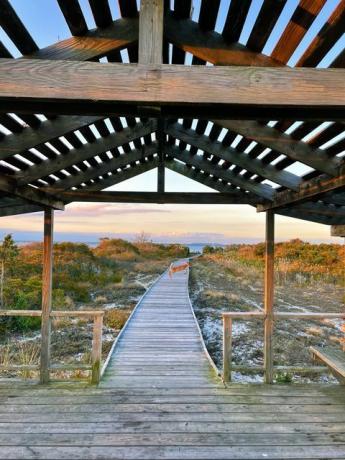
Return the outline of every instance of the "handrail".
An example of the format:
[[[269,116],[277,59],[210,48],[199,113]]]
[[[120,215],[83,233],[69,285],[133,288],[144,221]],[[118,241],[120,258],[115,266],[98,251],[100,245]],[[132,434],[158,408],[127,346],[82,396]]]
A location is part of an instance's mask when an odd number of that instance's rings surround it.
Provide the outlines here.
[[[222,312],[223,324],[223,380],[225,383],[231,381],[231,371],[258,372],[265,372],[264,366],[254,366],[232,365],[232,321],[235,320],[249,321],[256,320],[265,320],[267,316],[264,311],[249,311],[245,312]],[[271,315],[271,320],[286,320],[309,319],[315,320],[330,319],[345,319],[345,313],[323,312],[325,313],[301,312],[276,312]],[[288,371],[302,373],[310,372],[317,373],[326,372],[328,367],[320,366],[305,367],[291,366],[275,366],[274,369],[281,371]]]
[[[101,374],[102,342],[102,332],[104,311],[100,310],[78,310],[76,311],[53,311],[49,314],[51,318],[64,317],[89,317],[93,318],[93,337],[92,342],[91,365],[78,364],[60,365],[50,365],[48,370],[69,370],[82,369],[91,370],[91,384],[98,384],[100,380]],[[7,317],[13,316],[26,317],[41,317],[43,313],[39,310],[0,310],[0,316]],[[0,366],[0,370],[9,370],[13,369],[18,370],[31,370],[37,370],[39,366],[15,365],[10,365],[6,366]]]

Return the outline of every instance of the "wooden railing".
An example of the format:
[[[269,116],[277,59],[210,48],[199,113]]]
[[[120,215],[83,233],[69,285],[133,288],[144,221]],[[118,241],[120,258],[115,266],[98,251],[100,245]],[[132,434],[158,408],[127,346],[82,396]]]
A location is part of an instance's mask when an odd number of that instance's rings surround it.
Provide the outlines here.
[[[270,375],[275,371],[286,371],[298,373],[323,373],[329,369],[325,366],[272,366],[271,361],[266,362],[264,366],[256,366],[232,365],[232,323],[234,320],[251,321],[266,321],[267,315],[262,311],[251,311],[249,312],[225,312],[222,314],[223,320],[223,378],[224,382],[231,382],[231,372],[235,371],[251,373],[264,373]],[[276,312],[270,318],[273,322],[281,320],[302,320],[345,319],[345,313],[314,313],[308,312],[304,313]]]
[[[0,370],[38,371],[41,373],[49,373],[50,371],[65,370],[87,370],[91,371],[91,384],[98,384],[100,380],[101,370],[102,346],[102,341],[103,311],[90,311],[84,310],[82,311],[51,311],[50,318],[80,317],[85,318],[93,318],[93,334],[92,345],[91,364],[83,364],[79,363],[75,364],[49,364],[48,368],[42,365],[42,355],[41,358],[41,363],[38,365],[6,365],[0,366]],[[5,317],[17,316],[24,317],[42,317],[42,312],[38,310],[0,310],[0,316]]]

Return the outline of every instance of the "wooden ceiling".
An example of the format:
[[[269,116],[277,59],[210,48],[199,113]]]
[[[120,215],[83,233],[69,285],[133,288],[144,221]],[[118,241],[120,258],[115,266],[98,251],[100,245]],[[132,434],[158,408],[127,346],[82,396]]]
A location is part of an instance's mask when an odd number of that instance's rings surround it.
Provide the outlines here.
[[[345,0],[339,2],[292,69],[289,60],[325,6],[326,0],[301,0],[283,29],[269,56],[262,53],[286,5],[287,0],[265,0],[253,24],[245,46],[239,42],[252,0],[233,0],[228,2],[225,23],[220,33],[215,31],[221,0],[202,0],[198,20],[191,19],[192,2],[187,0],[165,1],[161,24],[156,17],[153,34],[162,36],[161,62],[150,61],[145,43],[148,28],[141,27],[136,0],[118,0],[121,18],[112,18],[108,0],[89,0],[96,28],[89,31],[79,0],[56,0],[71,32],[71,37],[43,49],[39,48],[8,0],[0,0],[0,25],[22,56],[15,59],[0,41],[0,216],[34,212],[49,207],[62,210],[65,204],[75,201],[220,203],[254,205],[259,212],[272,209],[279,214],[326,224],[345,224],[345,49],[339,50],[339,43],[345,32]],[[164,171],[165,167],[220,192],[216,199],[214,194],[169,194],[164,191]],[[155,168],[159,169],[157,193],[109,193],[102,190]],[[332,49],[338,45],[330,68],[315,70]],[[141,0],[143,6],[159,8],[160,1]]]

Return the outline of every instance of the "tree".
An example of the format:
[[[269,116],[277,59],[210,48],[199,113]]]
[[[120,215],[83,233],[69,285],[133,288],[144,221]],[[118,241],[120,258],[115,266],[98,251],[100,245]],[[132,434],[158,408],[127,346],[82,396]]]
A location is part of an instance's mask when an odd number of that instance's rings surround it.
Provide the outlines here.
[[[141,231],[136,237],[134,242],[137,244],[144,244],[150,242],[151,242],[151,236],[150,234],[145,232],[146,231]]]
[[[1,308],[4,308],[4,293],[5,271],[15,259],[19,255],[19,250],[13,239],[11,234],[9,234],[4,237],[4,239],[0,247],[0,264],[1,268],[0,279],[0,302]]]

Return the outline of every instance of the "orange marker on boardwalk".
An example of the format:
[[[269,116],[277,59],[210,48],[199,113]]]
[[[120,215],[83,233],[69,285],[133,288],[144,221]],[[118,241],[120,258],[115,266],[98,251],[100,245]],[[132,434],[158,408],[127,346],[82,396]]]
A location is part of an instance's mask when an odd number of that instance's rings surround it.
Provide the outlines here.
[[[171,263],[171,264],[169,268],[169,277],[172,278],[173,273],[185,270],[189,268],[189,262],[187,261],[188,262],[179,263],[177,266],[175,262]]]

